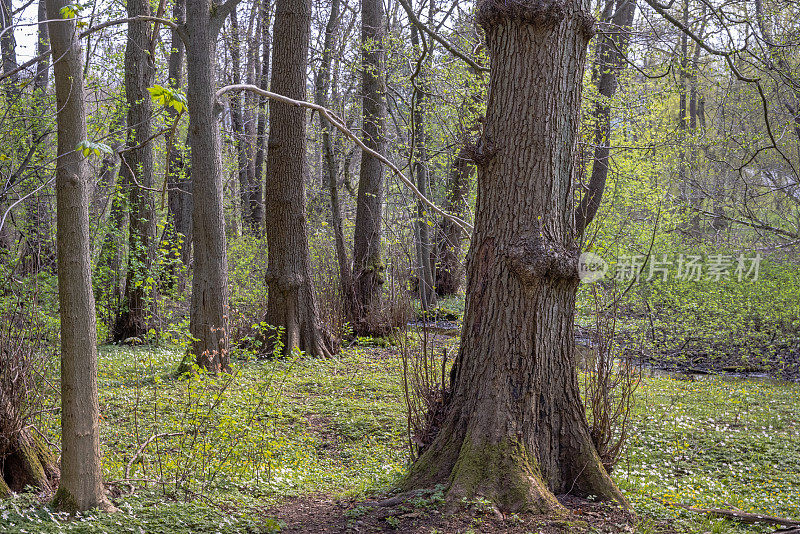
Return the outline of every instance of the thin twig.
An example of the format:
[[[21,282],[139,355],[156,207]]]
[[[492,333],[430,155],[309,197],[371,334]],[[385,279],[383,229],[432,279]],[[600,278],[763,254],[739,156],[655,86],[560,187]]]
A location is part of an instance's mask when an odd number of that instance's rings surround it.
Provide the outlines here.
[[[126,465],[124,473],[124,480],[129,480],[130,470],[137,459],[141,456],[148,445],[157,439],[165,437],[173,437],[183,435],[185,432],[174,432],[170,433],[161,433],[152,435],[146,440],[142,444]]]

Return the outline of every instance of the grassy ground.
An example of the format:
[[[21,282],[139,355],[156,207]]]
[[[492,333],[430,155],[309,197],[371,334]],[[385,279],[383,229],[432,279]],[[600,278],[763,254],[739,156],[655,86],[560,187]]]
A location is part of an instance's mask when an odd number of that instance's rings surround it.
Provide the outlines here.
[[[105,477],[121,513],[111,515],[89,514],[67,523],[31,494],[0,503],[0,532],[106,532],[125,533],[274,532],[280,520],[297,519],[299,510],[286,511],[287,503],[332,502],[344,525],[356,526],[365,509],[360,501],[388,491],[403,474],[408,457],[401,361],[393,348],[354,347],[329,360],[259,361],[237,360],[230,380],[199,376],[177,379],[171,376],[181,357],[178,349],[103,347],[100,356],[100,394]],[[743,526],[724,519],[710,519],[663,504],[670,501],[705,507],[729,507],[784,516],[800,516],[800,384],[730,381],[715,377],[693,381],[662,377],[645,378],[637,395],[626,457],[613,474],[636,508],[638,518],[633,529],[639,532],[665,532],[665,521],[680,532],[715,533],[767,532],[775,529]],[[484,532],[480,517],[448,527],[437,526],[439,532]],[[420,518],[437,513],[433,496],[405,515]],[[56,414],[42,420],[48,440],[58,441]],[[404,531],[401,518],[383,518],[383,528]],[[519,526],[512,531],[551,532],[545,528]],[[321,512],[303,508],[299,515]],[[143,447],[153,435],[162,435]]]

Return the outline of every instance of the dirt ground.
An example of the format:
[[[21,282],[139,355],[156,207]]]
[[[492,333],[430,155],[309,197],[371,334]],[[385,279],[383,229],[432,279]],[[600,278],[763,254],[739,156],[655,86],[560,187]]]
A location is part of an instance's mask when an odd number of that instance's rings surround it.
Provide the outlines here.
[[[570,513],[566,518],[556,518],[530,514],[503,515],[498,512],[473,506],[454,513],[445,514],[441,506],[415,506],[409,502],[397,503],[392,499],[381,501],[332,500],[324,495],[314,495],[290,500],[267,512],[283,524],[281,532],[300,533],[351,533],[355,534],[389,532],[416,534],[507,533],[512,534],[535,533],[545,534],[588,533],[617,533],[636,532],[636,518],[617,508],[568,496],[558,497]],[[649,524],[649,531],[664,534],[672,534],[676,532],[666,524],[657,525]]]

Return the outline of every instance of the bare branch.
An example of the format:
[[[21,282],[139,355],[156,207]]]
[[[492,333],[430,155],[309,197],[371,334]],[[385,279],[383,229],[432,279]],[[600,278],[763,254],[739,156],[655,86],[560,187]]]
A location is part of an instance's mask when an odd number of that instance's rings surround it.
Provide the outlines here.
[[[489,68],[480,65],[470,58],[461,52],[453,45],[436,32],[420,21],[413,11],[412,7],[407,0],[398,0],[400,4],[404,9],[411,22],[419,29],[429,35],[443,46],[447,50],[452,54],[465,62],[477,72],[488,72]]]
[[[142,20],[156,22],[172,29],[175,30],[182,40],[186,43],[188,39],[184,29],[171,20],[167,19],[149,16],[138,16],[130,18],[117,19],[100,24],[86,30],[79,35],[79,38],[84,38],[96,32],[112,26],[119,25]],[[15,68],[0,75],[0,82],[4,79],[12,76],[34,65],[47,58],[52,54],[52,50],[48,49],[45,53],[39,55],[29,60]],[[62,19],[68,21],[72,19]]]
[[[416,197],[435,212],[457,225],[469,234],[474,227],[464,220],[445,211],[423,195],[410,179],[405,176],[396,165],[379,153],[367,147],[356,134],[346,127],[344,121],[333,112],[327,108],[308,102],[297,100],[262,89],[254,85],[246,84],[237,84],[223,87],[216,92],[216,99],[220,98],[226,93],[236,91],[251,91],[262,96],[294,106],[309,108],[316,111],[331,123],[336,128],[356,143],[361,149],[379,160],[390,168],[407,187],[413,192]]]

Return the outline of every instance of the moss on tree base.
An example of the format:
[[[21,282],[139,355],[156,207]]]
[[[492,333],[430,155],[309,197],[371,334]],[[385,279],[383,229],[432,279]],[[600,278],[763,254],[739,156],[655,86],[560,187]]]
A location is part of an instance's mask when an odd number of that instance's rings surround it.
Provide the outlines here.
[[[448,493],[448,500],[452,503],[466,502],[475,498],[486,498],[504,512],[530,512],[552,514],[562,514],[564,509],[542,481],[524,448],[519,444],[509,440],[494,444],[481,444],[466,436],[452,473]]]
[[[2,468],[0,472],[0,498],[8,497],[13,492],[23,491],[27,487],[32,487],[44,491],[51,491],[58,474],[53,455],[40,439],[32,436],[26,431],[21,433],[14,441],[2,461]]]

